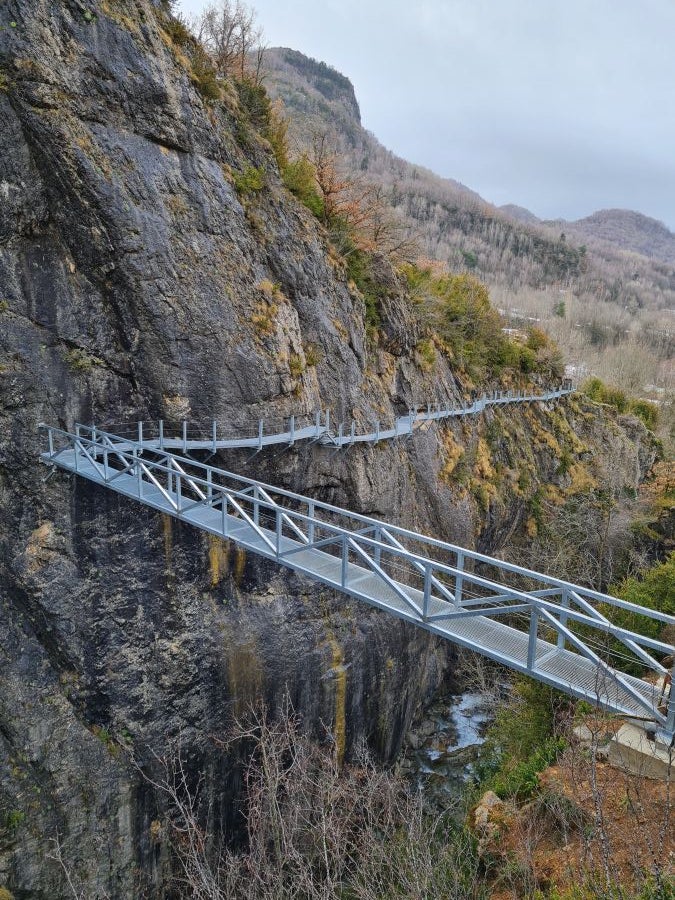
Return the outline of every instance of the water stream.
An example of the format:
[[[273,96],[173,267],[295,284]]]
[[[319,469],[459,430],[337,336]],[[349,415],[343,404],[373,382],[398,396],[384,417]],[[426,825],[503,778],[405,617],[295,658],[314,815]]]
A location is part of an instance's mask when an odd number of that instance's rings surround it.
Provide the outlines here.
[[[476,760],[487,729],[494,715],[487,705],[485,696],[477,693],[467,692],[459,695],[451,695],[436,702],[428,709],[425,718],[408,736],[408,746],[402,765],[403,769],[408,771],[431,805],[440,809],[451,807],[461,799],[472,777]]]

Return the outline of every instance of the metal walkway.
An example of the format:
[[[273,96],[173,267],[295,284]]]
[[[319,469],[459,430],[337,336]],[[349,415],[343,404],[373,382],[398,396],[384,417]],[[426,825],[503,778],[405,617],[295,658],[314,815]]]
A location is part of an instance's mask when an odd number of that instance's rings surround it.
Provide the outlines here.
[[[675,732],[675,694],[663,686],[669,674],[657,657],[674,653],[673,646],[612,624],[606,616],[616,607],[662,623],[675,624],[675,618],[450,544],[231,473],[164,450],[130,442],[127,438],[83,426],[74,434],[42,424],[48,446],[42,461],[83,477],[269,559],[559,689],[611,711],[653,723],[664,739],[671,741]],[[617,671],[611,664],[614,654],[628,658],[651,671],[655,684]]]
[[[370,443],[409,436],[426,424],[449,418],[479,414],[490,406],[554,401],[574,392],[570,381],[566,381],[561,388],[537,394],[521,392],[496,392],[480,397],[468,406],[450,408],[435,404],[422,409],[410,410],[407,415],[397,417],[390,428],[380,422],[373,422],[371,431],[357,433],[357,422],[340,423],[334,428],[331,424],[330,410],[318,411],[311,415],[291,416],[272,423],[259,420],[254,433],[232,437],[220,435],[217,420],[200,429],[198,435],[188,435],[188,422],[183,422],[179,436],[169,434],[164,422],[140,422],[130,427],[127,423],[114,423],[115,436],[127,438],[129,442],[163,450],[179,450],[183,453],[200,450],[215,452],[225,449],[253,449],[259,451],[266,447],[276,445],[292,445],[299,441],[310,441],[340,449],[347,448],[357,443]],[[105,425],[107,431],[113,430],[113,425]],[[204,437],[204,432],[208,432],[210,437]]]

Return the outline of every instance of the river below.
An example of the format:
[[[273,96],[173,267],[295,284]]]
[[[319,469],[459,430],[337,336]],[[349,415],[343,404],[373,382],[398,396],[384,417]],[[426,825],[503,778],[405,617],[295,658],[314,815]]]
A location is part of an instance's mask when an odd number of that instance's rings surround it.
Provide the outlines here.
[[[406,751],[402,763],[402,768],[407,771],[422,791],[428,804],[439,809],[448,809],[460,802],[474,774],[474,768],[487,729],[493,718],[493,713],[489,708],[487,698],[482,694],[467,692],[459,695],[451,695],[435,702],[427,711],[424,720],[408,734]]]

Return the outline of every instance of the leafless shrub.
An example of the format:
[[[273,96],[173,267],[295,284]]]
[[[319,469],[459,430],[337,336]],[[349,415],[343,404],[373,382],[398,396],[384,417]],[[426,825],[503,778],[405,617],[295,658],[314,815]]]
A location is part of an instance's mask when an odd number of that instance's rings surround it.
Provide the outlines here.
[[[155,759],[158,775],[146,777],[168,803],[168,833],[179,868],[175,882],[182,896],[211,900],[325,900],[343,898],[346,890],[356,900],[377,900],[392,896],[419,897],[436,895],[460,900],[482,896],[476,882],[477,862],[470,839],[461,831],[451,835],[446,820],[427,818],[419,795],[412,794],[405,783],[391,772],[377,768],[364,750],[353,763],[341,767],[332,742],[320,747],[304,735],[288,701],[276,717],[260,706],[236,723],[228,740],[215,742],[224,750],[243,745],[251,748],[245,770],[243,803],[246,837],[245,849],[218,846],[206,827],[201,795],[204,784],[188,773],[184,751],[179,747],[172,753]]]

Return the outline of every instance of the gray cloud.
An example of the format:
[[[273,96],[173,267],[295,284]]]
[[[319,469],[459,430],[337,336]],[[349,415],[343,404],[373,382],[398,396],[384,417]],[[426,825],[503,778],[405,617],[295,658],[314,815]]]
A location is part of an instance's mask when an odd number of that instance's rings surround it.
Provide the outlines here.
[[[400,0],[293,0],[253,0],[269,44],[289,46],[334,65],[354,82],[366,127],[398,154],[466,184],[494,203],[516,202],[544,217],[581,217],[600,207],[629,207],[660,219],[675,229],[675,97],[675,55],[671,51],[675,30],[675,4],[670,0],[491,0],[419,0],[414,4]],[[183,9],[192,14],[204,6],[203,0],[182,0]]]

